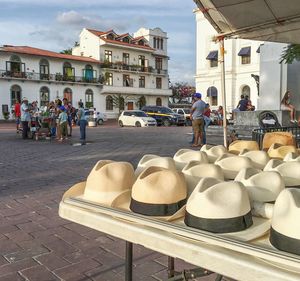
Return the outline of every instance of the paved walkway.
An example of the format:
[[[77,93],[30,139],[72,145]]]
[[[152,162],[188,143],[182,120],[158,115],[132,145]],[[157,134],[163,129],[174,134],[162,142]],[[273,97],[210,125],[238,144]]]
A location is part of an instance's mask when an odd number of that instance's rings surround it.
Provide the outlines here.
[[[85,280],[118,281],[124,280],[124,241],[62,219],[58,215],[58,205],[64,192],[75,183],[84,180],[95,163],[101,159],[123,160],[128,161],[135,165],[144,154],[149,153],[165,156],[172,156],[179,148],[188,147],[190,127],[152,128],[119,128],[114,123],[95,128],[88,128],[87,136],[91,144],[84,146],[71,146],[72,142],[78,141],[78,128],[74,129],[73,139],[66,143],[60,143],[45,141],[22,140],[20,136],[15,133],[13,124],[0,124],[0,281],[7,280],[25,280],[38,281],[61,280]],[[139,246],[134,246],[134,281],[166,280],[167,257]],[[176,270],[193,267],[180,260],[176,260]],[[208,137],[208,141],[214,143],[222,143],[222,137],[213,135]],[[212,276],[201,280],[213,280]]]

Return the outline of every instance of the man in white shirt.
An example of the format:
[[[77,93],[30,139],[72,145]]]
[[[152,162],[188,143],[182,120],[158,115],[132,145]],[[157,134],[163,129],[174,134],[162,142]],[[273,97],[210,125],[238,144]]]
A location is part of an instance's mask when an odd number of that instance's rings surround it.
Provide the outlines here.
[[[27,139],[28,137],[28,128],[29,130],[28,124],[30,121],[30,116],[28,104],[28,100],[25,96],[22,100],[21,111],[21,115],[22,129],[23,129],[22,133],[22,137],[23,139]]]

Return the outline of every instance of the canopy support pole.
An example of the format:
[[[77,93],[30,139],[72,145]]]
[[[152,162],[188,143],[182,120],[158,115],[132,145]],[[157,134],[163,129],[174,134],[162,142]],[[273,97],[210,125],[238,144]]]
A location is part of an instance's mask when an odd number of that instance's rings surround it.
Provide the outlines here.
[[[224,146],[227,147],[227,120],[226,115],[227,117],[226,110],[226,98],[225,79],[225,62],[224,51],[225,53],[224,44],[224,37],[219,37],[220,53],[220,62],[219,60],[221,67],[221,86],[222,96],[223,114],[223,132],[224,142]]]

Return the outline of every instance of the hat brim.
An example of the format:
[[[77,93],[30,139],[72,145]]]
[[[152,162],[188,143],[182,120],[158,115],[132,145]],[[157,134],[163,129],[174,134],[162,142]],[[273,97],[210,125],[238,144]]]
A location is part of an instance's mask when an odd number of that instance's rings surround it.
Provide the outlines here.
[[[131,194],[131,190],[129,190],[124,192],[114,199],[112,203],[111,202],[111,207],[121,209],[127,211],[132,212],[130,209]],[[162,216],[164,217],[153,216],[153,218],[168,221],[173,221],[178,219],[184,217],[185,213],[185,206],[184,206],[181,208],[175,213],[171,216]]]

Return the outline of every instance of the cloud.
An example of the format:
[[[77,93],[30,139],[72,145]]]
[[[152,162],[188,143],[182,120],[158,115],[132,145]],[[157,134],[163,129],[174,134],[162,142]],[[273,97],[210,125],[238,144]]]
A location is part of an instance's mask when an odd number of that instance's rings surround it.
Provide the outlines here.
[[[56,16],[56,21],[60,24],[65,24],[69,26],[75,25],[76,26],[80,25],[80,26],[84,25],[88,25],[90,23],[90,19],[89,18],[82,15],[75,11],[71,10],[71,11],[59,13],[57,17]]]

